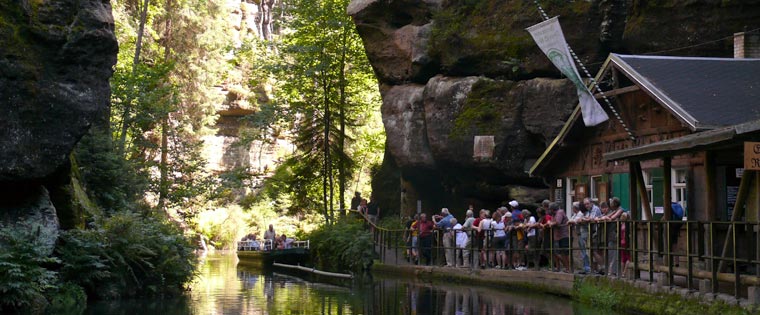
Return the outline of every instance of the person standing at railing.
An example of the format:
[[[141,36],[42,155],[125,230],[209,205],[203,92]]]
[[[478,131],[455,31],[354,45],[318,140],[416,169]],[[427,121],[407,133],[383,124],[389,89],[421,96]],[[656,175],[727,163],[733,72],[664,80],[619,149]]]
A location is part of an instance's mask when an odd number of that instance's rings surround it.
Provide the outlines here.
[[[454,263],[457,268],[463,266],[463,261],[465,261],[463,254],[463,252],[468,244],[468,237],[466,232],[462,230],[463,228],[462,224],[458,223],[456,219],[452,217],[451,222],[453,226],[452,231],[455,241]]]
[[[490,213],[487,209],[482,209],[480,213],[481,217],[480,221],[476,228],[478,232],[478,236],[481,237],[482,241],[480,253],[480,267],[484,268],[490,264],[492,265],[493,263],[490,250],[492,237]]]
[[[588,237],[591,241],[587,244],[591,244],[591,254],[594,258],[591,266],[591,270],[598,271],[599,269],[599,262],[603,261],[602,251],[592,248],[603,246],[603,242],[599,242],[600,238],[601,238],[599,224],[594,222],[603,215],[602,214],[600,207],[593,203],[593,201],[589,198],[584,198],[583,202],[583,206],[585,209],[586,215],[585,219],[587,228],[589,233]],[[606,201],[601,203],[606,205]]]
[[[623,268],[622,275],[624,278],[626,275],[627,270],[626,265],[630,259],[630,254],[628,250],[629,242],[629,229],[628,222],[630,219],[630,214],[624,211],[620,217],[620,233],[619,237],[620,251],[620,255],[621,267]]]
[[[523,228],[526,234],[527,242],[525,246],[526,254],[526,263],[523,270],[527,269],[532,261],[535,268],[538,268],[539,258],[537,250],[537,234],[536,232],[537,222],[535,218],[530,211],[526,209],[522,211],[523,219]]]
[[[684,215],[684,208],[680,204],[676,202],[672,202],[671,206],[672,212],[672,216],[671,220],[676,222],[669,223],[669,240],[670,244],[669,249],[672,252],[678,241],[680,235],[680,231],[683,224],[682,222]]]
[[[542,257],[548,262],[550,257],[549,249],[551,244],[550,229],[544,228],[551,220],[551,216],[549,208],[550,204],[550,200],[542,200],[541,207],[537,209],[538,221],[537,227],[538,229],[538,248],[540,249],[538,255],[538,263],[537,267],[540,266]]]
[[[406,227],[405,236],[407,247],[407,260],[413,263],[415,263],[417,259],[417,243],[418,231],[417,226],[419,218],[419,214],[415,214],[413,218]]]
[[[418,224],[419,228],[419,245],[420,243],[422,257],[424,258],[427,265],[431,264],[432,257],[431,253],[432,247],[432,232],[435,226],[433,222],[427,219],[427,215],[423,212],[420,216],[420,220]]]
[[[443,243],[445,259],[445,266],[449,267],[453,267],[457,264],[454,260],[454,238],[451,232],[452,225],[450,220],[455,217],[449,213],[449,208],[442,208],[440,215],[434,215],[433,218],[436,228],[440,230],[443,234],[442,239],[443,239]]]
[[[520,267],[523,263],[523,255],[521,251],[525,246],[525,235],[523,229],[517,228],[523,221],[522,212],[519,208],[519,201],[513,200],[508,203],[508,211],[511,211],[512,222],[510,225],[514,227],[510,238],[510,249],[512,253],[512,260],[510,264],[515,267]]]
[[[466,241],[465,245],[462,249],[462,262],[461,266],[465,268],[470,268],[470,248],[471,248],[474,236],[473,234],[473,224],[475,220],[474,213],[472,209],[473,205],[470,205],[470,209],[466,210],[466,217],[460,233],[465,235]]]
[[[381,209],[378,202],[377,202],[375,197],[374,194],[370,196],[370,201],[367,205],[366,210],[366,214],[368,219],[372,224],[377,225],[377,224],[380,214]]]
[[[508,241],[507,237],[506,228],[506,224],[512,225],[511,217],[511,213],[506,214],[503,221],[499,211],[494,213],[491,228],[494,234],[492,244],[495,257],[495,267],[501,269],[506,269],[508,261],[505,256],[505,251],[509,249],[506,243]]]
[[[557,203],[551,203],[550,208],[553,214],[552,221],[549,223],[552,230],[554,240],[553,244],[555,256],[560,265],[559,268],[564,267],[564,271],[569,273],[571,266],[569,266],[569,234],[568,219],[563,209],[561,209]],[[555,271],[559,271],[558,267]]]
[[[361,196],[361,193],[357,191],[356,193],[355,191],[355,195],[351,200],[351,209],[354,210],[358,210],[358,208],[360,204],[363,199]]]
[[[617,275],[618,271],[617,267],[618,265],[619,254],[617,248],[619,246],[618,231],[618,224],[617,222],[622,214],[628,211],[621,207],[620,198],[614,197],[609,200],[609,209],[607,213],[598,220],[607,223],[607,239],[608,257],[609,261],[607,267],[609,274],[613,275]]]
[[[578,202],[574,202],[572,206],[573,208],[573,214],[569,221],[569,223],[577,227],[578,235],[578,245],[580,250],[581,258],[583,265],[583,269],[579,274],[586,274],[590,273],[590,262],[586,247],[589,233],[587,220],[588,214],[585,207]]]

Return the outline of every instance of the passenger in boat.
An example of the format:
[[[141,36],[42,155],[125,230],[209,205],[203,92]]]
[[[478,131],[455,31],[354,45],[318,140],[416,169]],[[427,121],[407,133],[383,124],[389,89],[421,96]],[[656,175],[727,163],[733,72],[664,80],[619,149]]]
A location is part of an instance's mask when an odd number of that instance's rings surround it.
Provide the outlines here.
[[[276,244],[275,243],[277,236],[274,229],[272,224],[269,224],[269,229],[265,231],[264,236],[264,245],[265,243],[264,249],[266,250],[270,250],[274,248]]]
[[[287,242],[287,238],[285,234],[282,234],[278,239],[277,237],[276,248],[277,249],[281,249],[279,250],[286,249],[289,245]]]

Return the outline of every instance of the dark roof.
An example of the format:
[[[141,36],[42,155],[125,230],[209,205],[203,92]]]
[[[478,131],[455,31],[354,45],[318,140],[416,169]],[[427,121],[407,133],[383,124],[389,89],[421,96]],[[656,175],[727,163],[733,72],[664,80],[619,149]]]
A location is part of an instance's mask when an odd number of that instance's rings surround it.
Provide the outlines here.
[[[674,156],[680,154],[689,153],[711,149],[721,149],[720,145],[725,145],[731,143],[740,143],[745,140],[754,140],[760,133],[760,120],[754,120],[749,122],[696,133],[636,147],[610,152],[604,154],[604,160],[611,161],[627,159],[642,160],[651,159],[664,156]]]
[[[675,115],[688,124],[693,130],[708,129],[737,124],[760,118],[760,59],[705,58],[697,57],[636,56],[611,54],[610,59],[634,81],[659,102],[671,109]]]

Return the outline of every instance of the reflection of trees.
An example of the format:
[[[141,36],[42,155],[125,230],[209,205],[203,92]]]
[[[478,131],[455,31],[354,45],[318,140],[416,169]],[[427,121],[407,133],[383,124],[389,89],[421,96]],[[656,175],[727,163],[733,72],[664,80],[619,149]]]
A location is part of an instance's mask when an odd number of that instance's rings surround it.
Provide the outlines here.
[[[140,305],[108,304],[95,309],[88,309],[88,314],[140,315],[145,314],[179,315],[196,314],[315,314],[338,315],[348,314],[381,315],[393,314],[496,315],[569,314],[581,315],[600,314],[599,310],[571,304],[568,300],[548,295],[536,295],[508,292],[501,290],[469,287],[464,285],[419,283],[406,280],[388,279],[375,280],[372,285],[358,285],[350,289],[336,286],[308,282],[292,276],[266,272],[250,267],[236,265],[234,256],[221,257],[210,257],[199,266],[200,273],[186,299],[142,301]]]

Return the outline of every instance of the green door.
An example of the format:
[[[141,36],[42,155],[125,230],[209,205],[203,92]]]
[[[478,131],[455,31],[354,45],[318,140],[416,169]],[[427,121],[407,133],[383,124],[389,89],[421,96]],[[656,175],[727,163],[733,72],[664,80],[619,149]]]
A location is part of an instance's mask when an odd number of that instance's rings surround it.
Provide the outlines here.
[[[630,174],[626,173],[611,174],[611,184],[612,190],[611,197],[617,197],[621,200],[621,204],[623,208],[628,208],[630,203],[629,186],[629,180]]]
[[[663,206],[664,185],[663,178],[663,171],[661,168],[658,168],[650,170],[652,189],[652,193],[651,198],[653,218],[655,220],[660,220],[664,213],[657,213],[657,208],[662,208]]]

